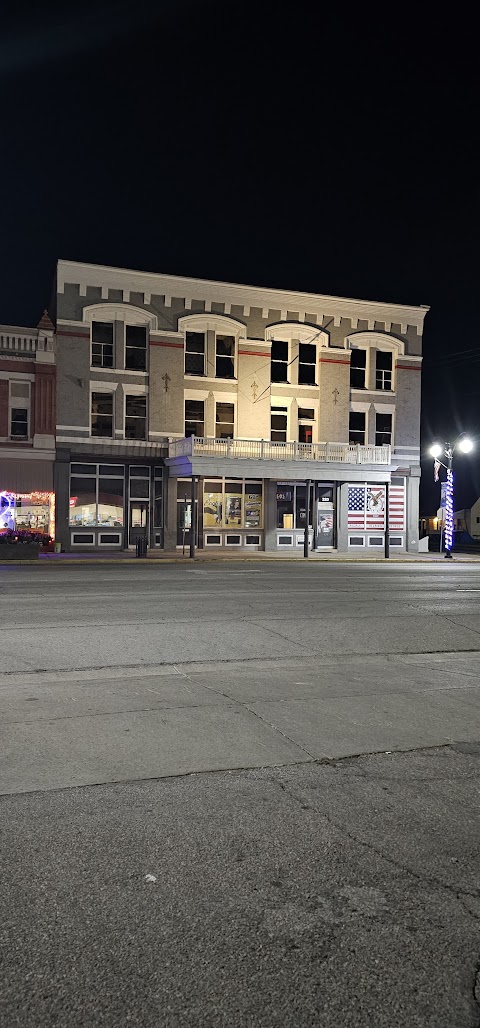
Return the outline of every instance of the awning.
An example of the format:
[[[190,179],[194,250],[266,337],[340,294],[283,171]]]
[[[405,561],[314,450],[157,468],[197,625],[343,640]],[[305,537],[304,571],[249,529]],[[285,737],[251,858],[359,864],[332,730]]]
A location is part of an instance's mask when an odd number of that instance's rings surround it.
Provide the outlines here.
[[[0,492],[29,493],[34,491],[53,492],[53,461],[40,459],[34,460],[20,458],[16,460],[0,460]]]

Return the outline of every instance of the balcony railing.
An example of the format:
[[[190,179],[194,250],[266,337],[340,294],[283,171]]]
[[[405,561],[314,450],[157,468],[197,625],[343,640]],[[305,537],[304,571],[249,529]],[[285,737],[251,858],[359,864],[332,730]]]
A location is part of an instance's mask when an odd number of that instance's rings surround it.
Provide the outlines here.
[[[6,326],[0,326],[0,351],[10,353],[34,354],[47,351],[53,352],[54,346],[52,338],[38,337],[38,331],[32,328],[30,335],[28,332],[19,332]]]
[[[391,457],[391,445],[382,446],[324,442],[315,443],[285,442],[274,442],[263,440],[206,438],[192,436],[169,442],[169,457],[199,457],[244,458],[261,460],[298,461],[310,461],[322,463],[363,464],[389,465]]]

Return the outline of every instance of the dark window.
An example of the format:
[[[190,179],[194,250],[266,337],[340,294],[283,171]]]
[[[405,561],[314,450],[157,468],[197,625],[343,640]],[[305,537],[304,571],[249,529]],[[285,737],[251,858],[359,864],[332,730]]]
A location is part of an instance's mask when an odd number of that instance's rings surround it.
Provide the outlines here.
[[[354,443],[365,444],[365,436],[366,416],[365,412],[357,412],[351,411],[349,417],[349,442]]]
[[[113,323],[95,322],[92,323],[92,366],[111,368],[113,367]]]
[[[129,470],[130,478],[150,478],[150,468],[147,466],[132,465]],[[160,471],[161,474],[161,468]]]
[[[227,535],[226,538],[226,543],[229,544],[236,545],[240,544],[241,539],[240,535]]]
[[[369,545],[372,546],[382,546],[384,542],[384,541],[383,537],[378,536],[380,537],[369,537]]]
[[[185,356],[185,374],[203,376],[205,372],[205,337],[204,333],[192,332],[186,331]]]
[[[80,533],[82,534],[72,534],[72,544],[79,544],[90,545],[94,543],[94,538],[93,534]]]
[[[185,436],[188,437],[193,435],[200,437],[204,437],[204,401],[190,400],[185,400]]]
[[[292,545],[293,541],[293,537],[291,536],[279,536],[277,541],[279,546],[284,545],[288,545],[288,546]]]
[[[235,341],[233,336],[216,335],[216,377],[231,379],[235,378]]]
[[[387,351],[377,350],[376,353],[376,389],[385,390],[392,390],[392,353]]]
[[[216,438],[221,439],[234,438],[234,405],[230,403],[216,403]]]
[[[124,467],[121,465],[100,465],[99,472],[101,476],[107,476],[120,477],[124,475]],[[78,474],[83,474],[84,472],[79,470],[81,467],[90,468],[89,473],[94,473],[96,469],[96,465],[72,465],[72,473],[76,470]],[[93,472],[90,470],[93,466]]]
[[[221,543],[221,536],[219,535],[207,535],[206,540],[207,544],[213,544],[217,545]]]
[[[366,350],[358,349],[352,349],[350,371],[350,384],[351,388],[361,389],[365,388],[366,365]]]
[[[121,526],[123,522],[124,482],[123,478],[119,479],[107,478],[99,478],[98,487],[98,500],[97,523],[103,526],[107,525],[111,527]]]
[[[358,537],[350,536],[349,539],[349,545],[354,546],[364,546],[364,537]]]
[[[376,413],[376,422],[375,445],[382,445],[391,444],[392,438],[392,415],[390,414]]]
[[[271,382],[288,382],[288,353],[289,345],[287,341],[276,340],[272,340],[271,359]]]
[[[149,499],[149,486],[150,484],[148,479],[131,479],[129,486],[130,498],[141,499]]]
[[[100,534],[99,541],[100,544],[107,544],[118,545],[121,540],[121,536],[117,533],[118,534],[112,533],[107,534]]]
[[[11,408],[11,438],[15,440],[28,440],[28,410],[24,408]]]
[[[91,436],[113,437],[113,393],[92,392],[92,397]]]
[[[403,541],[401,537],[390,537],[390,545],[395,546],[401,546],[403,545]]]
[[[287,408],[281,407],[271,407],[271,441],[286,442],[287,438]]]
[[[260,537],[257,535],[247,535],[245,541],[247,546],[248,545],[259,545],[260,541]]]
[[[298,416],[299,420],[309,420],[314,421],[315,414],[314,413],[314,409],[306,408],[298,408]]]
[[[312,444],[312,425],[300,424],[298,428],[298,438],[299,442],[303,443]]]
[[[163,527],[163,485],[162,478],[155,478],[154,487],[154,527],[159,528]],[[161,469],[157,469],[161,473]]]
[[[147,340],[147,331],[145,327],[141,326],[126,325],[126,346],[125,365],[126,369],[146,371]]]
[[[299,361],[298,380],[299,384],[307,384],[316,385],[316,345],[308,343],[299,343]]]
[[[126,395],[125,418],[125,439],[146,439],[146,396]]]

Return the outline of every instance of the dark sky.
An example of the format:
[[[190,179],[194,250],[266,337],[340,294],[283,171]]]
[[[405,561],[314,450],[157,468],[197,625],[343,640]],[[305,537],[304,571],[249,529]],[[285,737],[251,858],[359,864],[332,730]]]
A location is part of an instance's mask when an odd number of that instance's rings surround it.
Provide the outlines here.
[[[199,3],[194,1],[107,3],[100,0],[95,5],[22,5],[22,16],[3,13],[0,46],[0,90],[2,230],[0,323],[35,324],[49,301],[56,257],[185,275],[431,306],[425,325],[424,356],[423,446],[439,433],[448,436],[465,428],[479,440],[476,457],[459,458],[457,507],[480,495],[480,343],[477,314],[479,230],[477,136],[478,63],[473,26],[451,14],[448,24],[402,5],[387,9],[358,5],[354,15],[340,4],[336,14],[316,3]],[[424,510],[435,510],[438,501],[427,462],[422,490]]]

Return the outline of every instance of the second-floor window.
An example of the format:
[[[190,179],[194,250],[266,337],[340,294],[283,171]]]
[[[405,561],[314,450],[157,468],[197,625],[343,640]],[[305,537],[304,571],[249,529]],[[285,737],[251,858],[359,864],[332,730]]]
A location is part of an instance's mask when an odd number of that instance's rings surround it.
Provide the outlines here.
[[[232,379],[235,377],[235,340],[233,336],[221,335],[216,335],[216,377]]]
[[[287,341],[279,340],[272,340],[271,357],[271,382],[288,382],[288,367],[289,345]]]
[[[311,444],[313,440],[313,426],[315,418],[315,412],[313,408],[302,408],[298,407],[298,442],[307,443]]]
[[[200,437],[204,437],[204,401],[200,400],[185,400],[185,436],[188,437],[193,435]]]
[[[299,350],[298,384],[316,385],[316,345],[309,343],[299,343]]]
[[[352,349],[351,355],[350,374],[350,384],[351,388],[361,389],[365,389],[366,369],[366,350],[360,349]]]
[[[146,407],[146,396],[130,395],[126,395],[125,400],[125,439],[146,439],[146,418],[147,414]]]
[[[376,350],[376,389],[383,390],[392,390],[392,353],[388,351]]]
[[[91,409],[91,436],[113,438],[113,393],[92,392]]]
[[[145,371],[147,366],[147,331],[144,326],[132,325],[125,325],[125,341],[126,345],[125,354],[125,368],[129,370],[134,370]]]
[[[365,445],[366,425],[366,416],[365,412],[359,412],[351,411],[349,417],[349,443]]]
[[[30,392],[30,383],[27,381],[10,381],[10,438],[14,441],[27,441],[29,437]]]
[[[271,406],[271,441],[280,442],[287,442],[287,437],[288,411],[287,407],[279,406]]]
[[[375,445],[382,445],[391,444],[392,440],[392,414],[388,413],[377,413],[376,418]]]
[[[92,366],[97,367],[113,368],[113,323],[95,322],[92,323],[92,351],[91,360]]]
[[[186,331],[185,354],[185,374],[191,375],[202,376],[205,374],[205,333]]]
[[[216,438],[223,439],[234,438],[234,403],[223,403],[221,402],[216,404]]]

